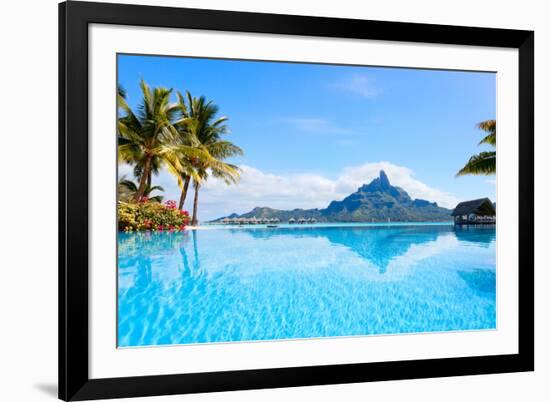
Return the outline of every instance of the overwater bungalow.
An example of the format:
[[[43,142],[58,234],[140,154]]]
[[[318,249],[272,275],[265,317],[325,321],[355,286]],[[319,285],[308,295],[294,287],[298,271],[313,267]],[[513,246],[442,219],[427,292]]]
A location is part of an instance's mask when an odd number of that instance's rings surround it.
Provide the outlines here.
[[[299,224],[305,224],[307,222],[305,218],[299,218],[298,221]]]
[[[474,200],[462,202],[457,205],[452,214],[454,218],[455,224],[492,224],[496,222],[496,212],[493,204],[488,197]]]
[[[292,216],[288,221],[289,224],[293,224],[297,222],[296,221]]]

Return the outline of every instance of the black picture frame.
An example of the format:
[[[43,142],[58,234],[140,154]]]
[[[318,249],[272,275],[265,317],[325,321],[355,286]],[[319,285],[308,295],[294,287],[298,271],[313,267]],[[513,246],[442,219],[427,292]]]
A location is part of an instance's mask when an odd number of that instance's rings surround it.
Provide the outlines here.
[[[192,9],[70,1],[59,5],[59,398],[65,400],[82,400],[282,387],[497,373],[534,371],[534,32],[530,31],[360,20]],[[88,74],[88,25],[93,23],[153,27],[187,28],[207,30],[381,40],[514,48],[519,50],[519,257],[518,263],[519,287],[519,345],[518,354],[318,366],[98,379],[89,379],[88,320]]]

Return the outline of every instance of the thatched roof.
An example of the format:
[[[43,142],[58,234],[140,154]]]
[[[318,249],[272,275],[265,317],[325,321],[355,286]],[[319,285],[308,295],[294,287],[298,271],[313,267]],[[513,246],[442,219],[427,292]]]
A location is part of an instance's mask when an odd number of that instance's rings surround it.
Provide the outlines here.
[[[492,203],[489,198],[483,198],[474,200],[462,202],[457,205],[452,214],[452,216],[459,216],[472,214],[486,216],[494,216],[496,213],[495,209]]]

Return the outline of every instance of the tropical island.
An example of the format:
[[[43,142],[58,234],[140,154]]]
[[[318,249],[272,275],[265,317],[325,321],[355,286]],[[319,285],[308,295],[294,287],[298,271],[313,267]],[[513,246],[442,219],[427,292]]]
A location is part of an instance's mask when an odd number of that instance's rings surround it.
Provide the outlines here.
[[[379,172],[379,177],[360,187],[357,191],[340,201],[332,201],[325,209],[305,209],[279,210],[267,207],[256,207],[251,211],[240,215],[234,214],[216,219],[210,223],[238,223],[240,219],[251,219],[255,218],[262,221],[291,222],[300,222],[304,220],[308,223],[323,222],[413,222],[433,222],[452,221],[451,210],[438,206],[437,203],[421,199],[412,199],[404,189],[396,186],[392,186],[386,174],[383,170]]]

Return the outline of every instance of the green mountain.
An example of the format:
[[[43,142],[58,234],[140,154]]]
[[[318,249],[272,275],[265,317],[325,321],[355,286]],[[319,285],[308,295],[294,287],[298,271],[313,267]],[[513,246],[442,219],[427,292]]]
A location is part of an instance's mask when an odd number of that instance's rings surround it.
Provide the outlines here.
[[[384,171],[380,171],[379,177],[375,179],[370,183],[362,186],[355,192],[340,201],[332,201],[325,209],[307,209],[279,210],[266,207],[256,207],[251,211],[242,215],[232,214],[226,218],[278,218],[282,222],[286,222],[291,218],[297,220],[301,218],[307,219],[314,218],[319,222],[385,222],[390,221],[394,222],[447,221],[451,221],[451,210],[440,207],[435,202],[419,199],[411,199],[407,192],[401,188],[391,185],[387,176]],[[218,222],[227,217],[222,217],[212,222]]]

